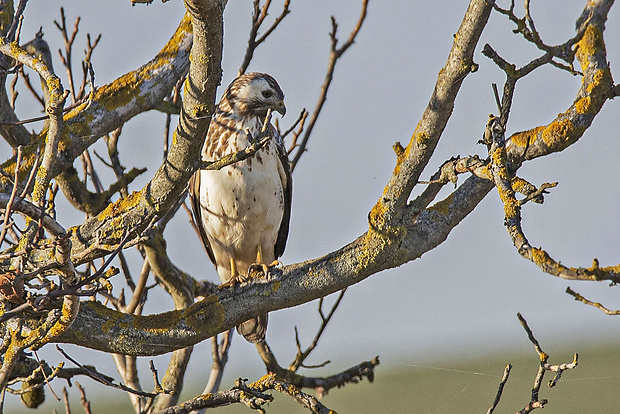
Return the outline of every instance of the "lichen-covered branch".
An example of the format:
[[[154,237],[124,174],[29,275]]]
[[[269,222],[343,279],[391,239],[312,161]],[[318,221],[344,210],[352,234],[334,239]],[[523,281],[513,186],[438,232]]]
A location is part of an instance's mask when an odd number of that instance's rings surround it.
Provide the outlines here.
[[[60,137],[55,168],[47,173],[53,177],[73,164],[74,160],[86,149],[104,135],[114,130],[138,114],[155,108],[170,91],[175,84],[189,69],[188,55],[192,42],[192,31],[189,17],[185,17],[171,39],[155,58],[135,71],[127,73],[109,84],[97,88],[91,101],[85,101],[64,115],[64,126]],[[32,163],[37,144],[42,145],[47,131],[42,131],[30,144],[24,154],[26,162],[19,176],[26,176]],[[9,160],[1,164],[0,168],[12,174],[15,167],[14,160]],[[0,192],[6,192],[9,184],[5,178],[0,177]]]
[[[608,13],[614,1],[605,0],[589,1],[578,21],[578,31],[583,31],[583,36],[576,45],[576,57],[580,64],[583,73],[581,86],[572,105],[564,112],[558,115],[551,123],[513,134],[508,140],[506,145],[510,161],[518,165],[523,161],[532,159],[560,151],[575,143],[584,133],[607,100],[613,97],[613,83],[603,36]]]
[[[156,413],[159,414],[188,414],[203,409],[215,408],[228,405],[235,403],[241,403],[252,409],[259,410],[261,406],[274,400],[272,396],[256,390],[253,384],[247,385],[243,379],[238,379],[233,388],[229,390],[203,394],[189,400],[178,406],[169,407]],[[270,389],[274,388],[265,388],[265,390]]]
[[[215,93],[221,79],[222,27],[222,18],[223,8],[219,1],[186,2],[193,29],[193,39],[191,52],[189,73],[185,82],[183,104],[181,115],[166,158],[149,183],[141,190],[110,205],[98,215],[79,226],[69,229],[74,245],[74,255],[92,245],[98,243],[99,247],[90,251],[80,259],[84,261],[109,253],[109,248],[118,243],[119,230],[136,226],[143,216],[147,218],[144,222],[148,224],[152,218],[160,218],[177,201],[184,189],[191,175],[199,165],[199,153],[214,109]]]
[[[566,267],[550,257],[548,253],[541,248],[532,247],[524,234],[521,224],[521,204],[516,198],[511,184],[512,180],[511,173],[507,165],[507,156],[503,129],[500,124],[499,118],[491,118],[487,127],[493,136],[493,142],[490,151],[494,181],[499,193],[500,198],[504,204],[505,222],[508,232],[517,250],[521,256],[533,262],[546,273],[566,279],[575,280],[609,280],[616,283],[620,281],[620,266],[601,268],[596,260],[591,268],[574,268]]]
[[[265,341],[260,341],[255,344],[258,351],[265,364],[267,371],[274,374],[279,378],[285,380],[295,386],[301,388],[310,388],[314,389],[319,397],[327,394],[331,388],[339,388],[349,383],[356,383],[363,378],[367,378],[369,382],[373,382],[374,378],[374,369],[379,363],[379,358],[376,357],[369,361],[363,362],[340,373],[324,377],[317,377],[302,375],[296,372],[298,367],[293,367],[286,369],[279,365],[275,356]]]
[[[481,34],[487,22],[492,8],[485,0],[471,0],[460,27],[454,37],[453,45],[446,64],[439,73],[433,94],[406,148],[397,157],[397,163],[392,175],[384,190],[383,194],[371,211],[369,218],[371,227],[384,230],[398,222],[413,188],[417,183],[422,172],[429,160],[452,113],[455,100],[465,76],[478,69],[472,58]]]

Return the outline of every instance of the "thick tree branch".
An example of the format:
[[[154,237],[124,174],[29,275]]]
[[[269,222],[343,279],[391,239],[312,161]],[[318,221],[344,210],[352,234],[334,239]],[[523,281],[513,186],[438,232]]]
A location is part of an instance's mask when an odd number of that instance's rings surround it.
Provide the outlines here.
[[[481,34],[488,20],[492,7],[484,0],[472,0],[469,5],[460,27],[454,37],[453,45],[446,64],[439,73],[433,94],[406,148],[397,158],[397,163],[391,178],[386,186],[382,196],[372,210],[369,219],[371,227],[384,230],[401,219],[402,210],[405,206],[412,190],[429,160],[452,113],[454,102],[464,79],[468,74],[477,70],[477,65],[473,60],[473,55]]]
[[[189,66],[188,55],[192,40],[191,35],[192,31],[189,17],[185,17],[168,43],[155,58],[135,71],[125,74],[111,83],[98,88],[94,95],[92,102],[83,102],[64,116],[64,127],[61,134],[55,168],[48,173],[53,177],[73,164],[73,161],[102,136],[114,130],[138,114],[156,107],[169,92],[175,84],[187,71]],[[25,176],[32,161],[37,144],[42,145],[47,131],[42,131],[27,149],[24,154],[26,162],[20,175]],[[9,160],[0,165],[0,169],[10,172],[15,168],[14,160]],[[0,176],[0,192],[7,192],[10,184]]]

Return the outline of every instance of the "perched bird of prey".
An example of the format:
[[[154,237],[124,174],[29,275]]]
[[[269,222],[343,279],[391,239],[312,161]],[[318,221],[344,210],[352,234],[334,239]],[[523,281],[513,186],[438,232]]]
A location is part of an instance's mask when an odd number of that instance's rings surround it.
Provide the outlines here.
[[[222,284],[244,279],[253,264],[270,265],[283,254],[288,234],[291,207],[292,187],[290,164],[281,137],[270,122],[267,126],[267,132],[272,137],[265,146],[249,158],[218,170],[198,170],[190,180],[189,193],[195,220],[204,246],[219,275]],[[260,133],[269,109],[285,115],[284,95],[280,87],[272,76],[262,73],[247,73],[236,78],[226,90],[212,118],[202,153],[203,161],[213,161],[246,148]],[[263,315],[237,326],[238,332],[250,342],[256,342],[265,338],[268,315]]]

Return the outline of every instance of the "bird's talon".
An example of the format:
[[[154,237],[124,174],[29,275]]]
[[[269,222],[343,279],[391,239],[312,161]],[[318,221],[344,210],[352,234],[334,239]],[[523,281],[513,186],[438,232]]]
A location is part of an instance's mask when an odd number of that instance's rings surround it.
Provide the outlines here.
[[[253,272],[257,272],[262,273],[264,277],[267,277],[269,273],[269,266],[265,264],[261,263],[255,263],[251,265],[250,266],[248,270],[248,276],[252,274]]]

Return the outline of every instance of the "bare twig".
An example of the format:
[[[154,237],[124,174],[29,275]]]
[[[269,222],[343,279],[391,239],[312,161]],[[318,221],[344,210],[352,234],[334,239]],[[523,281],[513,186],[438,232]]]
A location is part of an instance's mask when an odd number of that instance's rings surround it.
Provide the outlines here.
[[[101,34],[98,35],[94,42],[91,42],[91,38],[90,34],[87,34],[87,48],[85,51],[85,57],[82,63],[82,73],[83,71],[82,82],[80,88],[77,94],[78,99],[83,99],[84,97],[86,85],[90,82],[92,91],[94,91],[94,73],[93,68],[91,63],[92,55],[101,38]]]
[[[66,18],[64,8],[60,7],[61,17],[61,23],[55,20],[54,23],[63,36],[65,47],[65,55],[59,50],[59,55],[62,62],[66,69],[68,82],[72,97],[72,101],[75,103],[78,99],[75,88],[72,66],[72,50],[75,39],[79,30],[79,25],[81,18],[77,16],[72,33],[69,35],[66,23]]]
[[[289,8],[290,0],[285,0],[282,11],[276,18],[272,24],[261,36],[257,38],[258,32],[266,17],[272,0],[266,0],[262,8],[260,6],[260,0],[254,0],[253,7],[252,24],[248,40],[248,44],[244,58],[238,72],[237,77],[245,73],[253,57],[254,52],[259,45],[264,42],[269,35],[273,32],[290,11]]]
[[[20,23],[28,0],[20,0],[19,2],[12,21],[10,26],[6,34],[6,40],[12,41],[17,38],[16,34],[19,32],[18,27]]]
[[[340,293],[326,317],[322,311],[323,297],[319,301],[319,313],[321,317],[321,324],[311,344],[302,352],[297,327],[295,327],[295,337],[298,350],[294,361],[289,365],[289,370],[296,372],[301,365],[306,368],[310,367],[303,364],[305,360],[316,347],[320,339],[331,319],[342,300],[347,289],[345,288]],[[330,362],[327,361],[317,366],[311,366],[314,367],[320,367],[325,365]]]
[[[491,406],[487,411],[487,414],[492,414],[497,406],[501,398],[503,391],[505,385],[509,377],[512,366],[511,364],[508,364],[505,368],[502,378],[498,387],[498,391],[494,400]]]
[[[574,369],[578,364],[578,354],[574,354],[574,359],[572,363],[566,363],[558,365],[552,365],[548,363],[549,355],[543,351],[538,341],[534,336],[526,321],[519,312],[517,316],[521,324],[526,331],[529,339],[533,344],[540,359],[540,366],[534,382],[531,400],[518,414],[526,414],[537,408],[542,408],[549,401],[545,399],[539,399],[540,388],[546,371],[556,372],[554,379],[548,382],[549,387],[552,387],[556,385],[564,371],[570,369]]]
[[[127,305],[123,310],[123,312],[133,314],[136,310],[143,299],[145,289],[147,280],[150,273],[150,266],[149,262],[146,257],[143,262],[143,266],[139,277],[137,285],[134,287],[132,296],[130,301]]]
[[[85,414],[91,414],[90,403],[87,398],[86,396],[85,389],[76,381],[75,383],[78,388],[80,392],[80,400],[85,411]]]
[[[567,293],[575,298],[575,300],[580,301],[588,305],[593,306],[604,312],[605,314],[614,316],[616,315],[620,315],[620,310],[613,310],[606,307],[599,302],[594,302],[587,299],[580,294],[574,291],[569,287],[567,287],[566,292]]]
[[[363,0],[360,16],[355,27],[350,34],[348,39],[340,46],[338,46],[337,31],[338,26],[334,17],[332,15],[332,30],[330,33],[331,42],[330,53],[325,79],[321,88],[321,93],[318,100],[302,139],[291,162],[291,169],[294,170],[301,157],[306,150],[307,144],[313,129],[317,121],[327,97],[327,94],[332,81],[334,72],[337,62],[341,57],[353,43],[363,24],[367,12],[368,0]]]
[[[374,368],[379,364],[379,360],[378,356],[369,361],[365,361],[342,372],[328,377],[312,377],[300,375],[279,365],[275,356],[265,341],[260,341],[255,344],[260,355],[264,362],[268,372],[276,374],[279,378],[283,379],[300,388],[314,388],[319,397],[328,393],[330,389],[337,387],[341,387],[349,383],[356,383],[365,377],[371,383],[374,379]]]
[[[153,393],[149,393],[138,390],[133,389],[128,387],[121,383],[117,384],[109,380],[109,377],[103,376],[99,373],[95,371],[90,370],[67,354],[63,349],[56,345],[56,349],[67,359],[73,363],[80,368],[84,369],[86,374],[87,375],[94,380],[104,385],[124,391],[137,395],[152,398],[156,397],[158,394],[157,392]]]
[[[20,145],[17,149],[16,162],[16,166],[15,170],[13,188],[8,202],[5,208],[5,213],[2,230],[0,234],[0,248],[2,245],[5,237],[8,230],[8,225],[11,214],[11,210],[17,191],[19,179],[19,166],[21,162],[22,156],[22,146]]]
[[[211,338],[212,346],[212,358],[213,362],[211,371],[206,385],[203,394],[218,392],[223,375],[225,366],[228,361],[228,354],[232,341],[233,334],[231,329],[223,333],[222,333],[222,339],[220,343],[218,343],[218,334]]]

